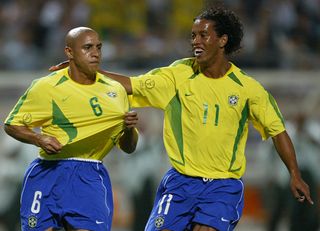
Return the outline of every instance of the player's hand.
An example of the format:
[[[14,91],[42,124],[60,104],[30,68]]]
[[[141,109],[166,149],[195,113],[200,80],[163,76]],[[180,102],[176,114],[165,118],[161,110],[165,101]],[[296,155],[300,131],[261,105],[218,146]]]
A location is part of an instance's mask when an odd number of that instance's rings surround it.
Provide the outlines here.
[[[301,203],[305,201],[306,200],[311,204],[313,205],[314,203],[311,198],[310,193],[309,186],[303,181],[301,177],[291,177],[290,186],[291,184],[291,190],[294,196],[297,200],[297,201]]]
[[[126,128],[133,128],[137,125],[138,119],[138,117],[137,112],[133,111],[128,111],[130,112],[125,113],[124,123],[125,123]]]
[[[56,65],[50,67],[49,70],[51,72],[59,70],[64,68],[68,66],[69,65],[69,61],[67,60],[68,61],[64,61]]]
[[[39,135],[38,138],[38,146],[42,148],[47,154],[56,154],[60,152],[62,148],[62,144],[54,137],[49,136],[45,135]]]

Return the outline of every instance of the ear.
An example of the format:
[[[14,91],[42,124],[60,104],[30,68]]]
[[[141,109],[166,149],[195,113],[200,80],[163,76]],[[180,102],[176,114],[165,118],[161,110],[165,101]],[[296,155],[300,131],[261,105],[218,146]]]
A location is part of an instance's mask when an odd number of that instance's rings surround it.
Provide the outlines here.
[[[224,46],[227,44],[228,40],[228,36],[229,35],[225,34],[221,36],[219,42],[219,44],[220,48],[226,47]]]
[[[70,59],[73,59],[73,53],[71,48],[67,46],[66,46],[64,50],[66,55],[70,61]]]

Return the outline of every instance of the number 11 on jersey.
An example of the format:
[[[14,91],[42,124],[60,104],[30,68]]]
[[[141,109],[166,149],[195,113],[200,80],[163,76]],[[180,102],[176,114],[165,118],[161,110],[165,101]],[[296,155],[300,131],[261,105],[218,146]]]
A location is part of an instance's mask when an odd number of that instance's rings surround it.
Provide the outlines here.
[[[209,105],[206,103],[204,103],[203,106],[204,111],[203,116],[203,122],[201,123],[206,124],[207,124],[207,120],[209,108]],[[215,104],[215,112],[214,125],[217,126],[218,126],[219,118],[219,116],[220,108],[218,104]]]

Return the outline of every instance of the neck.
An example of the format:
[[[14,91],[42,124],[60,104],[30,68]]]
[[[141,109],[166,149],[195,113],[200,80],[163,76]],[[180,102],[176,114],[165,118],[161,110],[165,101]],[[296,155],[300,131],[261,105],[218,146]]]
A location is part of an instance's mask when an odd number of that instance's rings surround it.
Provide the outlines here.
[[[200,65],[201,71],[205,76],[206,76],[210,78],[220,78],[224,76],[228,71],[230,69],[231,65],[227,59],[220,59],[222,60],[218,60],[209,66],[207,67],[201,67]]]
[[[68,69],[68,73],[71,79],[76,82],[80,84],[87,85],[93,84],[95,81],[96,77],[96,73],[86,73],[79,69],[74,65],[71,65],[70,63],[70,68]]]

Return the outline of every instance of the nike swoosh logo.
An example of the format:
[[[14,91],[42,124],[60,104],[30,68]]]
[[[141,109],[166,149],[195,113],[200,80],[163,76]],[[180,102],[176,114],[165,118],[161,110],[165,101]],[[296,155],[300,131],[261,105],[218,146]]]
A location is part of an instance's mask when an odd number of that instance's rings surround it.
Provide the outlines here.
[[[192,96],[194,94],[192,93],[185,93],[185,96]]]
[[[96,220],[96,224],[103,224],[104,222]]]
[[[226,222],[230,222],[230,220],[228,220],[223,217],[221,217],[221,221]]]
[[[70,94],[69,96],[62,98],[62,102],[66,101],[67,99],[71,97]]]

